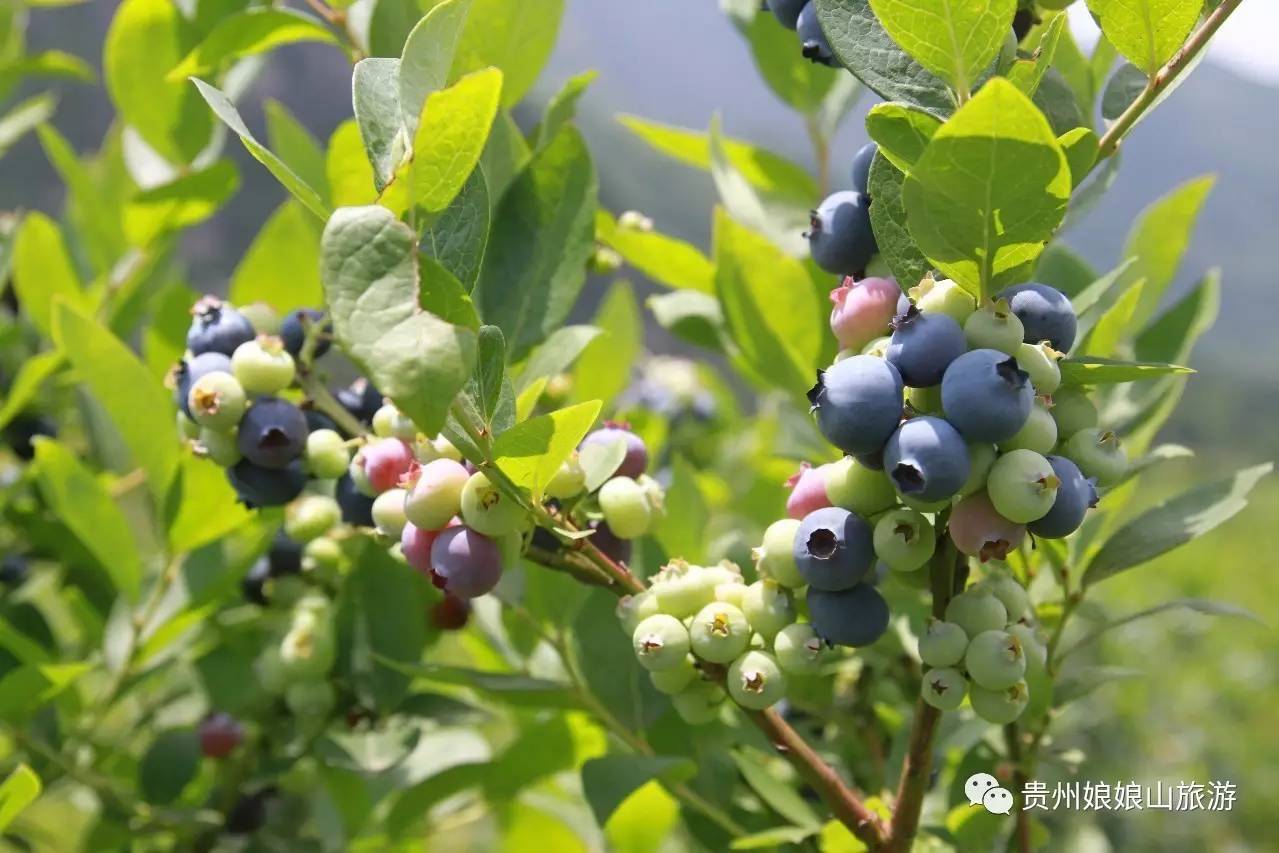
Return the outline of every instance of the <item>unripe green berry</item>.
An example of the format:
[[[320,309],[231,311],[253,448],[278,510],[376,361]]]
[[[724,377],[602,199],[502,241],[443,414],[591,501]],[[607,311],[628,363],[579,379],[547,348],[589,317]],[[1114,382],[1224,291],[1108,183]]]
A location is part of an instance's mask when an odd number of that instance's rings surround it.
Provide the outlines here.
[[[995,447],[987,443],[973,443],[968,445],[969,467],[969,476],[959,493],[959,497],[967,497],[985,489],[989,473],[998,455]]]
[[[689,627],[692,652],[701,659],[713,663],[728,664],[745,650],[752,634],[751,625],[740,609],[730,604],[715,602],[706,606],[693,617]]]
[[[664,571],[653,584],[652,591],[657,599],[659,611],[683,619],[693,615],[716,599],[716,589],[722,579],[699,567],[688,566],[686,571]]]
[[[947,498],[936,501],[924,501],[904,494],[898,493],[898,499],[902,505],[922,513],[931,514],[939,513],[951,505],[951,499]]]
[[[962,327],[976,309],[976,303],[972,296],[951,279],[935,280],[929,276],[908,291],[911,300],[921,312],[946,314]]]
[[[1020,320],[1012,311],[1006,299],[993,301],[988,300],[965,321],[964,326],[965,337],[970,349],[992,349],[1015,356],[1023,343],[1024,329]]]
[[[334,572],[340,568],[343,558],[341,544],[335,539],[329,536],[321,536],[304,543],[302,554],[302,567],[305,572]]]
[[[392,403],[386,401],[375,413],[371,423],[374,434],[384,438],[390,437],[399,438],[407,442],[413,442],[417,438],[418,432],[415,424]]]
[[[672,697],[673,707],[684,722],[690,725],[703,725],[718,719],[725,696],[723,689],[710,681],[694,681],[682,692]]]
[[[471,476],[462,464],[446,459],[436,459],[421,467],[412,486],[407,492],[405,514],[407,520],[422,530],[433,531],[442,529],[461,511],[463,494]]]
[[[545,492],[547,497],[561,500],[565,500],[575,497],[584,491],[586,477],[577,452],[573,452],[570,456],[559,468],[546,485]]]
[[[1070,437],[1083,430],[1094,429],[1099,425],[1099,416],[1095,405],[1086,393],[1077,389],[1059,389],[1053,393],[1050,411],[1057,424],[1059,436],[1065,438]]]
[[[286,676],[289,680],[308,679],[324,675],[333,665],[336,655],[336,647],[331,627],[327,623],[327,617],[298,613],[291,628],[280,643],[280,657]]]
[[[958,624],[936,619],[931,619],[924,633],[919,639],[919,652],[921,660],[928,666],[937,668],[954,666],[962,660],[968,645],[968,636]]]
[[[992,630],[976,635],[970,642],[965,654],[965,667],[973,681],[979,686],[992,690],[1008,688],[1022,679],[1026,670],[1026,660],[1020,641],[1013,635],[1001,630]]]
[[[278,335],[281,327],[281,319],[273,307],[264,302],[259,301],[236,307],[239,313],[247,319],[257,334]]]
[[[613,477],[601,487],[598,497],[600,507],[611,530],[619,537],[625,539],[634,539],[644,535],[649,529],[652,519],[652,510],[646,492],[634,479],[627,477]]]
[[[715,590],[715,601],[727,603],[742,609],[743,608],[748,587],[740,580],[716,583]]]
[[[1045,457],[1031,450],[1014,450],[1000,456],[992,467],[987,483],[987,493],[993,506],[1002,517],[1017,524],[1024,524],[1042,518],[1052,507],[1055,502],[1060,481]]]
[[[379,533],[396,540],[400,538],[407,520],[404,513],[404,503],[407,492],[403,489],[395,488],[382,493],[375,498],[371,509],[374,524]]]
[[[1033,609],[1026,589],[1016,579],[1006,574],[997,574],[981,582],[980,587],[988,591],[1001,601],[1007,613],[1008,622],[1013,623],[1033,616]]]
[[[492,484],[484,472],[476,472],[469,477],[462,490],[461,503],[462,518],[467,526],[490,538],[498,538],[519,530],[525,520],[526,514],[522,507]]]
[[[876,471],[864,465],[852,457],[845,457],[837,462],[825,467],[824,475],[827,496],[831,504],[867,518],[896,505],[897,496],[891,480],[884,471]]]
[[[261,335],[254,340],[248,341],[237,347],[231,358],[232,371],[247,393],[255,395],[267,395],[274,394],[288,387],[293,382],[296,370],[293,358],[285,349],[281,339],[273,336]]]
[[[737,704],[750,710],[764,710],[784,698],[787,686],[786,678],[773,655],[753,649],[735,659],[729,667],[726,679],[726,684],[729,694]]]
[[[179,437],[190,440],[196,440],[200,437],[201,429],[200,425],[190,418],[184,412],[179,409],[176,413],[176,422],[178,429]]]
[[[788,674],[815,674],[820,670],[826,648],[809,623],[793,623],[781,629],[773,640],[773,652],[779,666]]]
[[[988,630],[1002,630],[1008,623],[1007,612],[1003,604],[991,592],[977,588],[973,588],[958,594],[950,601],[945,610],[945,621],[957,624],[969,638]]]
[[[1112,432],[1100,432],[1090,429],[1078,432],[1071,436],[1064,447],[1064,455],[1073,460],[1086,477],[1094,478],[1101,487],[1113,485],[1120,481],[1127,469],[1128,463],[1126,454],[1117,435]]]
[[[643,619],[632,634],[633,648],[638,661],[644,668],[653,671],[680,666],[690,651],[691,645],[689,632],[680,620],[668,614],[660,613]]]
[[[888,346],[891,342],[891,338],[887,336],[883,336],[874,339],[867,343],[860,352],[864,354],[879,358],[885,358]]]
[[[318,479],[338,479],[346,472],[350,461],[350,452],[340,434],[330,428],[312,431],[308,436],[304,453],[305,463],[312,476]]]
[[[299,542],[308,542],[321,536],[337,525],[341,519],[341,511],[336,501],[331,497],[320,495],[305,495],[287,506],[284,528],[289,537]]]
[[[651,589],[631,595],[623,596],[619,601],[616,607],[616,613],[623,629],[628,636],[633,635],[640,622],[649,616],[659,613],[658,598]]]
[[[1027,672],[1032,673],[1042,672],[1046,663],[1047,655],[1046,645],[1040,640],[1032,626],[1023,622],[1018,622],[1009,626],[1007,631],[1020,641],[1027,661]]]
[[[1020,681],[1009,687],[997,690],[989,690],[973,683],[970,689],[970,702],[975,713],[981,718],[992,724],[1005,725],[1014,721],[1023,713],[1029,701],[1029,689],[1024,681]]]
[[[897,509],[885,513],[876,523],[873,536],[875,554],[891,568],[897,571],[911,572],[919,569],[932,557],[937,542],[933,526],[923,514],[913,509]]]
[[[223,432],[230,431],[238,425],[245,411],[247,402],[245,390],[234,376],[220,371],[215,371],[200,377],[191,387],[188,393],[188,405],[193,420],[203,427]]]
[[[781,585],[793,589],[804,585],[804,580],[797,568],[794,556],[794,539],[801,523],[799,519],[785,518],[772,523],[765,531],[762,545],[753,550],[757,571],[760,575],[771,578]]]
[[[200,431],[196,452],[220,466],[228,468],[233,466],[240,461],[242,455],[239,449],[236,430],[222,431],[205,428]]]
[[[914,412],[918,414],[942,414],[942,409],[940,384],[932,386],[907,389],[906,400]]]
[[[290,684],[285,693],[285,702],[290,711],[295,715],[302,718],[324,718],[333,710],[336,701],[335,689],[326,681],[307,680]]]
[[[1058,436],[1056,423],[1046,405],[1040,399],[1035,402],[1025,423],[1013,436],[999,444],[999,449],[1005,452],[1016,450],[1029,450],[1042,455],[1050,453],[1057,444]]]
[[[692,658],[686,656],[679,665],[666,669],[650,671],[649,676],[654,687],[661,693],[672,696],[680,693],[690,686],[698,676],[698,671]]]
[[[789,593],[773,580],[759,580],[746,587],[742,600],[742,610],[751,627],[770,643],[784,627],[794,622],[796,617],[794,605]]]
[[[1061,374],[1058,362],[1065,355],[1054,349],[1046,342],[1036,344],[1022,343],[1014,354],[1019,367],[1028,374],[1036,394],[1043,395],[1050,395],[1061,385]]]
[[[263,691],[270,695],[278,695],[287,688],[289,677],[288,671],[282,660],[280,646],[276,644],[271,644],[262,649],[254,662],[253,667],[256,678]]]
[[[960,707],[968,688],[968,682],[960,672],[952,668],[934,668],[925,672],[921,684],[921,697],[932,707],[945,711],[953,711]]]

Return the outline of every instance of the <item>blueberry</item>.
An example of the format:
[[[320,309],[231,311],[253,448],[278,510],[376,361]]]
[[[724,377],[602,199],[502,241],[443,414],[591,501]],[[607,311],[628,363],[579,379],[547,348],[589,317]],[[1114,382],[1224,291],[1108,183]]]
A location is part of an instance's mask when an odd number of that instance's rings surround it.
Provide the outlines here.
[[[280,336],[289,355],[295,359],[299,357],[309,331],[314,326],[321,324],[320,329],[316,334],[316,340],[313,351],[313,358],[320,358],[329,351],[331,344],[331,323],[327,322],[325,312],[316,309],[300,308],[287,313],[281,324]]]
[[[372,383],[363,378],[358,378],[348,387],[337,392],[336,397],[339,403],[355,418],[364,423],[371,423],[373,417],[383,404],[384,398]]]
[[[242,741],[244,736],[243,726],[233,717],[225,712],[216,712],[204,717],[197,730],[203,756],[213,758],[223,758],[230,754]]]
[[[772,523],[765,531],[762,544],[753,551],[758,574],[788,588],[794,588],[804,585],[805,581],[799,573],[794,554],[794,542],[802,521],[796,519],[786,518]]]
[[[1007,300],[1001,299],[996,301],[986,300],[980,309],[970,314],[964,323],[964,331],[968,346],[972,349],[992,349],[1016,356],[1023,343],[1024,329],[1020,320],[1011,310]]]
[[[496,586],[502,575],[503,562],[500,548],[494,540],[464,526],[446,528],[438,534],[431,548],[431,565],[434,572],[443,580],[445,591],[460,598],[471,599],[488,593]]]
[[[1029,701],[1029,691],[1025,681],[1018,681],[1010,687],[998,690],[989,690],[973,683],[970,688],[970,700],[973,710],[977,716],[992,724],[1005,725],[1012,722],[1021,716]]]
[[[1035,535],[1046,538],[1062,538],[1074,532],[1081,525],[1087,510],[1096,504],[1097,496],[1096,487],[1083,474],[1075,463],[1062,456],[1048,456],[1047,459],[1060,482],[1054,503],[1048,513],[1028,525],[1028,530]]]
[[[953,280],[947,279],[937,279],[929,273],[920,283],[909,290],[910,299],[917,308],[926,315],[931,314],[945,314],[962,327],[976,310],[976,303],[973,297]]]
[[[949,365],[966,351],[966,343],[962,328],[952,317],[941,313],[925,313],[913,306],[907,312],[894,318],[893,325],[894,330],[885,357],[898,371],[905,385],[913,387],[926,387],[940,384]]]
[[[1036,344],[1046,340],[1055,351],[1068,352],[1074,343],[1077,330],[1077,319],[1069,298],[1060,291],[1047,285],[1036,283],[1028,283],[1008,288],[998,294],[997,298],[1007,299],[1011,309],[1021,322],[1024,328],[1023,342]]]
[[[186,338],[187,347],[195,357],[210,352],[217,352],[229,357],[239,345],[254,339],[256,333],[251,323],[232,306],[213,296],[205,296],[198,301],[192,310],[193,320]]]
[[[929,623],[925,632],[919,639],[918,648],[921,660],[930,667],[951,667],[962,660],[968,645],[968,636],[958,624],[933,618]]]
[[[814,674],[820,670],[825,649],[825,645],[809,623],[792,623],[781,630],[773,640],[773,652],[780,667],[788,674]]]
[[[633,633],[632,640],[634,652],[641,666],[652,671],[680,667],[691,648],[690,634],[682,621],[666,613],[659,613],[642,620]]]
[[[882,472],[884,468],[883,449],[882,446],[879,450],[868,453],[860,454],[855,454],[853,457],[859,464],[873,471]]]
[[[873,142],[868,142],[857,151],[853,158],[851,170],[854,189],[864,195],[868,195],[868,189],[869,173],[874,157],[878,150],[877,144]]]
[[[753,626],[741,609],[731,604],[717,601],[707,605],[694,615],[688,627],[692,652],[699,658],[712,663],[729,664],[746,650],[752,635]]]
[[[1003,630],[990,630],[978,634],[971,639],[965,654],[965,667],[973,681],[980,686],[990,690],[1006,689],[1021,680],[1026,670],[1026,659],[1020,640]]]
[[[797,26],[797,21],[801,12],[810,0],[767,0],[767,7],[784,27],[794,30]]]
[[[374,499],[359,490],[349,474],[344,474],[338,479],[335,490],[335,496],[341,510],[343,522],[352,526],[373,527],[372,508]]]
[[[605,520],[592,521],[590,526],[595,532],[590,538],[590,542],[605,555],[616,562],[624,565],[631,562],[633,547],[631,540],[623,539],[613,532]]]
[[[395,488],[381,493],[375,498],[371,511],[375,527],[379,533],[394,540],[399,540],[408,522],[404,514],[405,500],[407,493],[405,489]]]
[[[888,441],[885,447],[885,468],[900,494],[919,501],[932,502],[947,499],[957,493],[966,483],[970,470],[968,448],[960,434],[945,420],[929,416],[920,416],[904,422]]]
[[[249,835],[259,830],[266,822],[266,811],[267,801],[277,793],[273,786],[253,793],[241,795],[227,812],[224,822],[224,829],[229,835]]]
[[[1085,392],[1075,389],[1059,389],[1052,394],[1050,412],[1057,425],[1059,437],[1068,438],[1083,430],[1095,428],[1099,425],[1099,415],[1095,405]]]
[[[961,672],[952,668],[944,667],[931,669],[924,673],[921,684],[921,695],[925,702],[938,710],[947,711],[957,710],[961,704],[968,689],[968,682]]]
[[[981,491],[964,498],[955,505],[949,520],[949,529],[952,540],[961,553],[977,557],[982,563],[992,559],[1004,559],[1024,538],[1026,528],[999,515],[985,492]]]
[[[886,632],[890,617],[888,605],[880,593],[870,584],[862,583],[845,590],[831,592],[811,587],[806,597],[813,629],[829,645],[860,647],[872,644]]]
[[[910,572],[921,568],[933,555],[936,543],[933,526],[924,515],[913,509],[901,508],[886,513],[877,520],[874,530],[874,545],[877,556],[893,570]]]
[[[0,584],[10,587],[15,587],[21,585],[29,575],[29,565],[25,556],[14,554],[8,554],[0,562]]]
[[[835,63],[833,52],[817,18],[816,2],[808,2],[797,16],[796,26],[802,46],[802,55],[811,61],[834,67]]]
[[[278,393],[292,384],[296,374],[296,367],[293,357],[286,351],[280,338],[264,335],[240,345],[232,355],[232,369],[236,378],[247,392],[254,395],[269,395]]]
[[[216,372],[232,374],[230,356],[217,352],[208,352],[179,362],[173,371],[174,402],[187,417],[192,417],[192,412],[189,405],[189,393],[194,384],[205,375]]]
[[[627,424],[608,422],[603,427],[592,432],[585,437],[580,444],[581,449],[594,445],[610,445],[617,441],[624,441],[626,448],[626,452],[623,461],[615,472],[615,476],[638,477],[646,471],[648,466],[648,452],[643,439],[630,430]]]
[[[980,349],[968,352],[956,359],[947,370],[942,380],[942,406],[946,417],[969,442],[1004,442],[1017,433],[1029,417],[1034,402],[1034,392],[1027,373],[1019,367],[1015,358],[993,349]]]
[[[267,557],[270,575],[276,577],[300,574],[302,570],[302,544],[281,531],[277,532],[268,551]]]
[[[953,597],[945,609],[945,621],[958,625],[969,639],[984,632],[1002,630],[1008,623],[1007,611],[1000,600],[987,590],[972,587]]]
[[[1028,373],[1036,393],[1040,395],[1051,395],[1061,384],[1061,375],[1058,361],[1063,357],[1063,353],[1059,352],[1046,343],[1022,343],[1014,354],[1021,368]]]
[[[241,581],[241,592],[244,599],[249,602],[264,607],[270,603],[264,589],[271,576],[269,561],[264,557],[254,563]]]
[[[302,409],[306,417],[309,431],[313,433],[322,430],[327,430],[340,433],[340,429],[334,420],[328,415],[323,412],[309,407]]]
[[[517,531],[526,520],[527,514],[521,505],[494,485],[483,472],[477,472],[468,478],[462,489],[460,510],[463,520],[470,527],[487,536],[498,538]],[[643,503],[643,495],[637,484],[631,481],[639,495],[639,501]],[[617,531],[621,535],[625,536],[625,532]]]
[[[895,280],[886,278],[866,278],[855,282],[850,275],[830,295],[833,306],[830,317],[830,327],[842,349],[860,351],[877,338],[887,335],[902,293]]]
[[[672,697],[672,705],[681,719],[688,725],[704,725],[719,718],[721,707],[725,698],[725,692],[718,684],[708,681],[699,681],[692,684],[680,694]]]
[[[1053,507],[1060,482],[1049,462],[1041,454],[1025,449],[1017,449],[1003,454],[997,459],[988,476],[987,493],[993,506],[1000,515],[1016,523],[1025,524],[1043,517]]]
[[[882,459],[877,471],[853,457],[845,457],[838,462],[824,466],[826,492],[832,505],[838,506],[868,518],[888,509],[897,503],[897,496],[891,480],[882,472]]]
[[[649,671],[649,677],[653,685],[659,692],[673,696],[680,694],[698,678],[699,672],[692,658],[686,656],[683,662],[678,666],[667,669]]]
[[[461,511],[462,492],[470,476],[464,466],[449,459],[436,459],[422,466],[416,481],[410,490],[405,506],[405,515],[411,523],[425,530],[441,530]]]
[[[857,355],[839,362],[827,370],[818,373],[818,382],[808,393],[820,430],[827,440],[846,453],[861,456],[879,451],[897,427],[903,411],[903,384],[896,368],[886,361],[873,356]]]
[[[202,427],[224,432],[233,430],[240,421],[247,404],[245,390],[233,375],[219,371],[215,371],[202,376],[192,384],[188,395],[187,408],[193,420]]]
[[[606,520],[615,534],[626,539],[635,539],[644,535],[652,525],[653,513],[643,488],[636,480],[623,476],[615,476],[602,485],[599,491],[599,504]],[[522,511],[517,506],[511,517],[515,526],[523,519]],[[468,507],[464,502],[464,515]]]
[[[386,438],[372,441],[357,452],[350,466],[362,474],[368,486],[366,490],[378,494],[393,488],[412,473],[417,463],[411,447],[404,441],[394,438]]]
[[[829,273],[847,276],[861,274],[878,249],[871,224],[868,198],[854,191],[838,191],[827,197],[811,214],[809,230],[807,234],[812,258],[819,267]]]
[[[241,420],[237,436],[239,448],[245,459],[256,465],[268,468],[284,468],[302,455],[308,434],[306,420],[300,409],[290,402],[275,397],[262,397],[253,403]]]
[[[439,630],[454,631],[460,630],[466,626],[469,620],[471,607],[469,601],[446,593],[442,599],[431,608],[428,615],[430,623]]]
[[[429,577],[433,571],[430,556],[431,549],[440,531],[426,530],[418,527],[410,522],[405,525],[401,533],[400,543],[402,556],[411,567]]]
[[[251,508],[282,506],[295,498],[301,493],[307,482],[307,475],[301,460],[288,463],[284,468],[271,468],[260,466],[246,458],[226,470],[227,477],[242,503]]]
[[[337,479],[347,471],[350,461],[350,453],[341,435],[333,429],[312,429],[307,438],[304,454],[309,472],[318,479]]]
[[[306,543],[319,539],[340,523],[341,515],[340,507],[332,497],[320,494],[308,494],[291,503],[286,509],[284,529],[288,536],[301,542]]]
[[[752,650],[733,660],[727,672],[725,682],[729,694],[738,705],[751,710],[762,710],[775,704],[786,696],[787,679],[774,657],[764,651]]]
[[[1042,397],[1036,399],[1028,418],[1021,429],[1010,438],[999,443],[999,449],[1006,452],[1021,449],[1031,450],[1045,455],[1056,446],[1058,439],[1058,427]]]
[[[832,505],[828,495],[828,479],[829,465],[824,465],[814,468],[805,461],[797,473],[787,480],[786,484],[791,490],[786,503],[787,515],[793,519],[801,519],[813,511]]]
[[[1119,438],[1114,432],[1086,429],[1073,434],[1064,443],[1064,454],[1076,463],[1085,476],[1094,478],[1099,485],[1108,486],[1117,484],[1122,478],[1128,465],[1126,453]]]
[[[793,547],[796,565],[800,574],[811,587],[827,590],[841,590],[850,588],[863,580],[874,564],[873,530],[870,524],[858,515],[836,507],[817,510],[803,519],[796,533]]]
[[[758,580],[743,589],[740,606],[752,629],[760,635],[767,642],[771,642],[781,629],[795,621],[795,611],[790,594],[776,582],[769,580]]]

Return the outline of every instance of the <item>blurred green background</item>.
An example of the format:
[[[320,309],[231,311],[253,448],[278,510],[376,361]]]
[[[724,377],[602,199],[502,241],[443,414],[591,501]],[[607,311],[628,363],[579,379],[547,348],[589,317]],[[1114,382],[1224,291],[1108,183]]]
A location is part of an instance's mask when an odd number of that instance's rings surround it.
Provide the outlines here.
[[[1094,602],[1113,618],[1178,598],[1206,598],[1248,608],[1262,623],[1174,610],[1114,631],[1079,657],[1089,665],[1113,667],[1113,678],[1062,720],[1055,745],[1077,761],[1073,775],[1048,770],[1041,780],[1168,782],[1230,780],[1239,787],[1233,812],[1048,814],[1057,849],[1190,850],[1273,849],[1275,792],[1279,790],[1279,732],[1273,710],[1279,699],[1279,603],[1279,524],[1279,478],[1264,480],[1246,511],[1227,527],[1148,566],[1117,577],[1099,589]],[[1198,455],[1168,465],[1158,493],[1143,495],[1137,506],[1150,504],[1183,485],[1279,455],[1279,334],[1279,289],[1272,286],[1274,235],[1279,232],[1279,171],[1273,151],[1279,132],[1279,73],[1233,55],[1233,71],[1216,54],[1126,142],[1119,180],[1088,220],[1064,239],[1100,271],[1115,266],[1130,224],[1143,207],[1190,177],[1213,172],[1218,178],[1182,267],[1177,294],[1213,266],[1223,271],[1224,299],[1216,329],[1201,341],[1194,365],[1200,370],[1162,439],[1192,446]],[[601,75],[582,103],[579,120],[599,161],[602,202],[615,211],[636,208],[652,217],[660,230],[707,247],[714,194],[709,177],[662,160],[616,124],[618,112],[703,130],[717,112],[729,132],[812,166],[812,157],[802,125],[761,83],[745,44],[712,0],[570,0],[560,42],[539,90],[543,98],[584,68],[597,68]],[[349,113],[348,66],[329,48],[293,45],[274,56],[242,112],[259,128],[263,98],[280,99],[322,139]],[[284,193],[234,145],[246,180],[238,196],[218,216],[189,234],[184,249],[200,287],[219,291],[250,240]],[[30,32],[31,49],[69,49],[100,66],[99,46],[114,3],[35,11]],[[0,163],[0,208],[24,206],[56,211],[63,192],[34,139],[27,138]],[[64,86],[55,124],[81,151],[98,144],[112,112],[100,87]],[[865,137],[860,118],[874,100],[868,94],[845,126],[834,149],[835,184],[848,186],[846,163]],[[1279,14],[1264,0],[1251,1],[1269,7],[1259,18],[1239,19],[1262,39]],[[654,350],[688,352],[653,325],[647,339]],[[599,282],[582,308],[588,314],[604,289]],[[536,96],[522,119],[536,120]],[[1093,827],[1104,825],[1110,844]]]

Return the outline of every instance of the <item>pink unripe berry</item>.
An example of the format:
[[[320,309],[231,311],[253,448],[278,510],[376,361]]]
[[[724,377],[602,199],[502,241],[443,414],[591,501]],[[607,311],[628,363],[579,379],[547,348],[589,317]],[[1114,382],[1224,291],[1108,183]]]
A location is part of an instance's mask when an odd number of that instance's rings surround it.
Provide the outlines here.
[[[872,340],[889,333],[889,325],[895,314],[898,301],[902,293],[894,279],[878,278],[867,278],[855,282],[849,276],[841,286],[830,292],[831,299],[834,304],[830,318],[830,326],[841,347],[859,351]]]
[[[465,466],[451,459],[438,458],[422,466],[406,500],[405,515],[411,523],[425,530],[441,530],[461,511],[462,492],[470,476]]]
[[[416,570],[429,576],[432,570],[431,559],[431,549],[440,531],[436,530],[425,530],[411,523],[406,523],[401,535],[401,551],[407,563]]]
[[[1011,550],[1015,549],[1024,537],[1026,526],[1009,521],[998,514],[984,491],[965,498],[954,506],[949,521],[950,535],[960,553],[977,557],[983,562],[993,559],[1004,559]]]
[[[814,468],[807,463],[801,463],[799,471],[788,480],[787,484],[792,490],[787,500],[787,515],[794,519],[801,519],[816,510],[832,506],[826,487],[826,475],[829,465],[824,465]]]
[[[367,481],[375,493],[381,493],[398,486],[401,479],[411,471],[416,462],[410,446],[399,438],[387,438],[374,441],[360,451],[359,456],[362,460]]]

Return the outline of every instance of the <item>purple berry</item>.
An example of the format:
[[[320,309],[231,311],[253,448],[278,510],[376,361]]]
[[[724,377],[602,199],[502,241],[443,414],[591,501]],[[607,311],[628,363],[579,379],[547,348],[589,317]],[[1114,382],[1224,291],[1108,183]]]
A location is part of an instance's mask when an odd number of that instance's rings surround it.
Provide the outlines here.
[[[215,712],[204,718],[199,725],[198,734],[203,756],[211,758],[223,758],[230,754],[242,741],[244,736],[243,726],[233,717],[225,712]]]
[[[435,574],[443,581],[445,591],[460,598],[471,599],[488,593],[496,586],[502,576],[502,559],[500,549],[495,541],[464,526],[457,526],[440,531],[431,549],[431,564]]]
[[[284,468],[302,455],[308,433],[305,415],[296,405],[282,399],[271,397],[263,397],[255,401],[242,418],[237,435],[238,448],[245,459],[256,465],[268,468]]]
[[[349,474],[344,474],[338,479],[335,490],[335,497],[341,510],[343,522],[352,526],[373,527],[372,509],[374,498],[365,494],[359,490]]]
[[[792,30],[796,29],[799,15],[803,8],[808,4],[809,0],[767,0],[767,6],[782,26]]]
[[[337,392],[335,396],[340,404],[356,419],[366,424],[371,423],[374,416],[384,403],[383,396],[372,383],[363,378],[358,378],[348,387]]]
[[[624,441],[626,446],[626,454],[619,468],[614,472],[614,476],[637,478],[648,469],[648,451],[642,438],[630,430],[628,425],[614,422],[606,422],[605,426],[590,433],[582,440],[579,449],[594,445],[609,445],[618,440]]]
[[[873,142],[868,142],[857,151],[852,162],[851,173],[855,190],[863,194],[868,194],[869,173],[874,157],[878,150],[878,146]]]
[[[878,249],[870,220],[868,197],[854,191],[838,191],[829,196],[810,215],[810,229],[806,233],[813,261],[823,270],[836,275],[849,276],[861,275]]]

